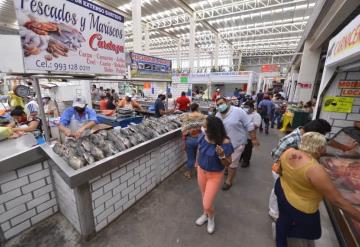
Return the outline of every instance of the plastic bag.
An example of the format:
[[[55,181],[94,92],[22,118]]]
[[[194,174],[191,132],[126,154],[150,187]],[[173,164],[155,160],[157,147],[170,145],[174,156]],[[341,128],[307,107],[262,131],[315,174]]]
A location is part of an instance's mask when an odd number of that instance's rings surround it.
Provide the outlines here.
[[[1,127],[0,125],[0,141],[8,138],[12,135],[13,132],[11,128],[9,127]]]

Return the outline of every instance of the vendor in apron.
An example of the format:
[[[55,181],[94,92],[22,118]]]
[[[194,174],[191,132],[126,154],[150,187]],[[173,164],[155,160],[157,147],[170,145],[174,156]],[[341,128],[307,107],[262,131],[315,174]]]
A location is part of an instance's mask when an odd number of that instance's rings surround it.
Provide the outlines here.
[[[127,109],[132,109],[140,111],[143,111],[143,109],[140,104],[133,99],[131,94],[126,94],[125,98],[124,98],[120,101],[118,105],[120,108]]]
[[[93,109],[87,107],[86,101],[82,98],[78,98],[73,101],[73,106],[66,109],[61,116],[60,120],[59,129],[65,136],[79,138],[84,135],[84,132],[88,131],[98,123],[96,113]]]
[[[38,144],[41,144],[45,142],[45,140],[43,136],[42,123],[41,119],[37,116],[38,114],[38,108],[33,106],[34,105],[29,105],[25,112],[23,108],[20,106],[16,106],[14,110],[12,110],[10,114],[14,121],[8,126],[12,128],[13,132],[29,132],[33,134],[36,139]]]

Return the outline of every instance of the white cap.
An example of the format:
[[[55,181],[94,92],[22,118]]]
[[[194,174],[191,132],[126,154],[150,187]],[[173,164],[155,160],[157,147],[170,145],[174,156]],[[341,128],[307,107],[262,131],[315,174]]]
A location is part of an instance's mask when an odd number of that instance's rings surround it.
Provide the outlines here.
[[[161,92],[157,95],[166,95],[165,91],[159,91]]]
[[[35,112],[39,112],[39,108],[38,104],[34,101],[33,101],[29,102],[29,103],[25,105],[25,111],[28,115]]]
[[[85,108],[86,106],[86,102],[83,98],[79,97],[77,98],[73,101],[73,107]]]
[[[216,91],[219,92],[220,92],[220,91],[219,87]]]
[[[46,92],[42,94],[42,98],[51,98],[49,93],[47,92]]]
[[[131,99],[132,95],[130,93],[126,93],[125,95],[126,97],[130,97]]]

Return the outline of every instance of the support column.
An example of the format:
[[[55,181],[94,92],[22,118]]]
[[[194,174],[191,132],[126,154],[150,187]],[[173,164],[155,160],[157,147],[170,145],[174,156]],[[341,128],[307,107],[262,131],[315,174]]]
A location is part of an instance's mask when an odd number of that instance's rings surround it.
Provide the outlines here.
[[[149,27],[149,23],[147,23],[146,22],[145,27],[144,34],[145,32],[144,48],[144,53],[147,55],[151,54],[150,53],[150,42]]]
[[[289,87],[288,92],[288,100],[289,102],[293,102],[294,100],[294,98],[296,87],[297,82],[298,78],[298,72],[295,67],[296,66],[292,66],[291,68],[290,75],[290,83],[288,87]]]
[[[214,62],[214,66],[217,68],[219,65],[219,52],[220,40],[220,36],[221,35],[217,34],[215,40],[215,47]]]
[[[190,17],[190,36],[189,53],[189,67],[190,71],[192,71],[194,67],[194,63],[195,49],[195,40],[196,22],[196,15],[194,12],[193,16]]]
[[[239,59],[239,63],[238,61],[239,69],[241,67],[242,59],[242,53],[240,50]]]
[[[181,51],[182,43],[180,38],[178,42],[177,53],[177,69],[181,69]]]
[[[233,67],[233,61],[234,57],[233,59],[233,53],[234,51],[233,46],[231,46],[229,52],[229,65],[230,71]]]
[[[132,0],[132,24],[133,38],[133,42],[134,52],[138,53],[142,53],[142,34],[141,15],[141,0]]]
[[[317,49],[313,50],[310,49],[310,42],[306,40],[304,47],[302,56],[300,69],[298,79],[298,83],[296,89],[294,100],[296,102],[303,101],[304,103],[311,100],[312,93],[313,91],[319,64],[320,60],[321,49]],[[301,87],[300,84],[310,84],[312,87]]]
[[[199,72],[200,66],[201,52],[199,47],[198,49],[197,47],[197,69]]]

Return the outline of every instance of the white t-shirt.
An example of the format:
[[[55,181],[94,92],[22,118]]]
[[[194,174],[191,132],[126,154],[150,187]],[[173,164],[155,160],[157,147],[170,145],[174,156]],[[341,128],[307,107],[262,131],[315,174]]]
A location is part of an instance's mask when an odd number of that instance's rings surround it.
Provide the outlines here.
[[[252,112],[252,113],[248,115],[252,118],[251,119],[255,126],[255,128],[259,128],[260,124],[261,126],[262,119],[260,114],[256,112]]]

